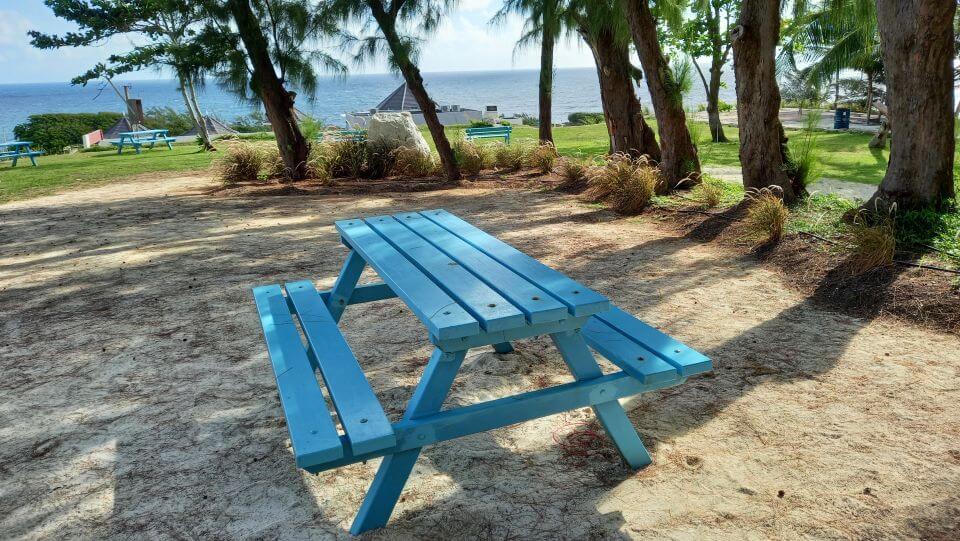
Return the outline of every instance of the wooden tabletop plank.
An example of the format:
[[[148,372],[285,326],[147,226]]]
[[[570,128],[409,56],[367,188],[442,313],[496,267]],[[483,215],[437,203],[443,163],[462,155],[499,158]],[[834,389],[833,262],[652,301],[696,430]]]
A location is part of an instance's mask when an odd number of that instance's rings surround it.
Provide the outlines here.
[[[525,326],[525,316],[522,311],[468,270],[442,252],[436,247],[403,225],[392,216],[378,216],[364,219],[366,223],[405,256],[479,321],[482,328],[488,332],[495,332]]]
[[[563,320],[569,316],[567,307],[541,288],[506,267],[485,253],[418,213],[402,213],[394,216],[396,220],[430,243],[449,257],[470,271],[485,283],[523,311],[528,321],[533,324]]]
[[[476,335],[481,331],[478,321],[396,249],[360,219],[336,221],[336,227],[345,242],[352,248],[360,253],[364,259],[422,321],[434,337],[443,340]]]
[[[548,292],[555,298],[566,305],[571,314],[577,316],[590,315],[606,311],[610,306],[609,300],[603,296],[494,237],[486,233],[449,212],[441,209],[420,212],[421,215],[454,234],[505,266]]]
[[[350,441],[353,453],[370,452],[396,445],[396,439],[392,426],[358,362],[322,299],[310,281],[302,281],[284,284],[287,294],[294,307],[310,348],[310,353],[318,365],[339,418]]]

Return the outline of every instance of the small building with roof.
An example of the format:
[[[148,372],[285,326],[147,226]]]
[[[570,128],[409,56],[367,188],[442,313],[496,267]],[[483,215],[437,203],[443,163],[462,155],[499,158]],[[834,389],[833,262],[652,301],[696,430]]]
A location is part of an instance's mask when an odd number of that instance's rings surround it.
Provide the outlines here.
[[[369,118],[374,114],[380,112],[409,112],[417,125],[425,124],[423,114],[413,95],[408,89],[407,84],[404,82],[373,108],[364,112],[353,112],[344,114],[347,125],[352,128],[359,129],[366,128]],[[486,111],[464,108],[459,105],[442,105],[436,107],[437,114],[442,125],[467,125],[474,121],[491,120],[493,116],[497,116],[497,106],[487,106]]]

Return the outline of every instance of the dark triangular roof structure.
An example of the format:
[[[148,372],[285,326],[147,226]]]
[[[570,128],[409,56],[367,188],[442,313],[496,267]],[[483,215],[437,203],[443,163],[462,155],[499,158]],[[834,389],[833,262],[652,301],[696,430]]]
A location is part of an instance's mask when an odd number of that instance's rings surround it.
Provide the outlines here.
[[[104,131],[104,139],[120,139],[120,132],[128,132],[148,129],[141,124],[131,123],[125,116],[119,120],[111,127]]]
[[[235,134],[239,132],[231,128],[219,120],[211,117],[205,117],[205,122],[209,135],[214,136]],[[195,136],[199,134],[198,126],[195,126],[182,135],[186,136]]]
[[[375,107],[379,111],[418,111],[420,108],[412,94],[408,91],[406,83],[403,83]]]

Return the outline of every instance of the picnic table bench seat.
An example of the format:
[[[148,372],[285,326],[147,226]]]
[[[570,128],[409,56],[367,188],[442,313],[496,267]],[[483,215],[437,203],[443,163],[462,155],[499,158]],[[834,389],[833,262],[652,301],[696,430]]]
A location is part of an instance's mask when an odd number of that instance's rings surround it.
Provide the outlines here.
[[[343,129],[335,131],[327,132],[321,135],[321,139],[327,139],[336,142],[365,142],[367,139],[367,130],[363,129]]]
[[[298,466],[313,473],[380,457],[385,457],[350,532],[356,534],[385,525],[423,446],[584,407],[592,407],[626,464],[638,469],[652,460],[618,399],[679,384],[712,368],[710,359],[610,303],[607,298],[446,211],[440,209],[337,221],[336,228],[349,253],[333,288],[320,292],[308,281],[257,287],[254,292]],[[347,306],[399,297],[424,325],[435,349],[402,419],[390,423],[337,325]],[[491,345],[498,353],[509,353],[515,340],[548,334],[575,378],[573,382],[465,406],[443,410],[444,400],[469,349]],[[343,433],[330,416],[315,373],[321,373]],[[359,275],[369,265],[382,281],[358,286]],[[593,352],[609,360],[621,370],[604,374]]]
[[[498,125],[500,126],[476,127],[466,128],[466,139],[468,140],[492,138],[495,139],[503,138],[505,143],[509,144],[512,131],[512,126]]]
[[[253,291],[270,354],[297,465],[302,468],[314,467],[343,457],[346,453],[361,454],[388,448],[396,444],[396,438],[392,427],[353,354],[319,294],[309,281],[286,284],[286,297],[278,285],[259,287]],[[317,404],[326,404],[315,374],[316,369],[321,373],[345,434],[342,440],[329,413]],[[305,348],[293,319],[295,314],[307,339]]]

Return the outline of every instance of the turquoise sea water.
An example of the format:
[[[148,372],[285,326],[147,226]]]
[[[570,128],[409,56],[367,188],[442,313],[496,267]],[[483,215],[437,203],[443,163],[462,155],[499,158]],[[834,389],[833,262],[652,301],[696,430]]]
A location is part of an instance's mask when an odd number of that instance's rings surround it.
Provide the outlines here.
[[[426,73],[424,79],[431,95],[440,105],[455,104],[478,110],[487,105],[497,105],[502,113],[536,113],[538,72],[534,70],[512,70],[504,71]],[[28,84],[0,85],[0,139],[11,139],[13,126],[25,121],[30,114],[54,112],[70,112],[123,111],[123,103],[109,87],[103,89],[96,83],[83,87],[75,87],[67,83],[35,83]],[[399,78],[386,74],[349,75],[346,79],[323,78],[315,100],[298,99],[298,108],[329,124],[343,124],[343,112],[364,111],[374,106],[400,83]],[[556,70],[554,100],[555,121],[564,121],[569,113],[579,111],[601,111],[596,71],[592,68]],[[131,97],[142,99],[144,108],[163,107],[184,108],[175,80],[157,79],[131,81]],[[210,81],[199,98],[206,113],[228,122],[249,114],[253,108]],[[694,108],[704,101],[702,85],[697,81],[686,100],[688,107]],[[723,100],[734,101],[731,69],[726,74],[731,80],[722,91]],[[650,107],[650,101],[645,88],[640,88],[641,100],[645,107]],[[119,85],[125,81],[114,81]]]

